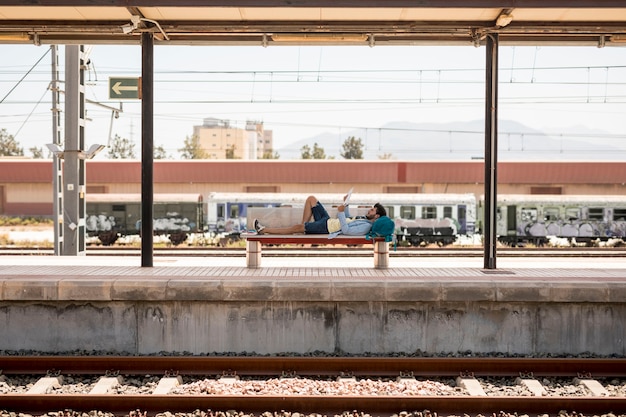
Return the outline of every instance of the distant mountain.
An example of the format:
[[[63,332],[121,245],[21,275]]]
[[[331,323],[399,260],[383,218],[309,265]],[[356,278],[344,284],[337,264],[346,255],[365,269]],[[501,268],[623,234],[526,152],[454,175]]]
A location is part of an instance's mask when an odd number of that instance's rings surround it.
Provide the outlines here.
[[[476,120],[466,122],[432,123],[391,122],[378,129],[343,131],[340,136],[333,133],[326,133],[299,140],[287,146],[277,149],[281,159],[300,159],[302,146],[308,145],[312,148],[315,143],[324,149],[327,156],[342,159],[340,155],[344,141],[351,136],[361,139],[364,145],[364,159],[377,160],[386,155],[392,159],[415,160],[466,160],[484,157],[484,121]],[[546,133],[514,121],[500,120],[498,124],[498,156],[499,160],[613,160],[626,156],[626,146],[611,138],[604,132],[581,127],[570,127],[558,133],[552,132]]]

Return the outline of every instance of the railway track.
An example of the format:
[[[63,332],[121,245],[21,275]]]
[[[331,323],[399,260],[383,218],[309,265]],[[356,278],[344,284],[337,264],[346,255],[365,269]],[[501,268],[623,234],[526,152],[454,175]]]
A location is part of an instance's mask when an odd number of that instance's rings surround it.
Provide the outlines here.
[[[309,357],[169,356],[121,357],[113,356],[1,356],[0,361],[0,383],[18,390],[16,381],[26,375],[37,381],[24,392],[0,391],[0,410],[40,415],[57,410],[89,411],[97,410],[124,416],[135,410],[152,415],[165,411],[187,413],[202,410],[222,411],[231,410],[258,415],[268,411],[273,413],[288,412],[329,414],[355,411],[372,415],[387,416],[403,412],[418,413],[428,410],[435,415],[455,414],[460,415],[511,413],[535,415],[544,414],[557,414],[563,410],[588,415],[617,414],[626,412],[626,390],[616,393],[607,391],[605,387],[609,382],[623,387],[626,383],[626,358],[581,359],[577,358],[442,358]],[[385,381],[405,386],[430,383],[431,379],[455,382],[441,393],[405,394],[384,390],[366,394],[349,391],[361,381]],[[299,387],[317,381],[329,381],[342,387],[341,393],[319,392],[315,395],[310,394],[233,391],[233,388],[250,390],[264,381],[279,381],[285,387]],[[113,394],[117,385],[134,375],[156,375],[159,382],[142,394]],[[524,395],[500,395],[486,392],[483,388],[489,378],[496,381],[512,381],[527,388]],[[86,393],[74,394],[59,393],[58,387],[68,380],[76,380],[83,376],[93,376],[97,381]],[[577,395],[555,394],[546,388],[557,378],[579,387]],[[197,389],[208,385],[222,387],[219,392]]]

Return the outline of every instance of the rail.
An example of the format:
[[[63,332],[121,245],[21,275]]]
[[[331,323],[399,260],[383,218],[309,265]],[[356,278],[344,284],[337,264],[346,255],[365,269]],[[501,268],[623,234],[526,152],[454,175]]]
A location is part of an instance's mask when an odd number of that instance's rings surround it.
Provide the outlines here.
[[[19,374],[48,375],[108,374],[181,376],[186,375],[288,376],[298,378],[307,375],[338,377],[343,376],[396,377],[455,376],[469,382],[477,376],[509,376],[535,380],[539,377],[554,376],[592,380],[603,377],[626,378],[626,358],[601,358],[589,359],[567,358],[438,358],[288,357],[189,357],[185,356],[159,357],[149,356],[141,357],[91,356],[84,357],[40,356],[0,356],[2,374],[8,376]],[[192,412],[196,410],[234,410],[251,413],[290,411],[331,414],[354,410],[381,415],[388,415],[402,411],[430,410],[436,413],[499,413],[503,411],[532,414],[545,413],[549,414],[567,410],[579,413],[602,414],[626,410],[626,397],[595,395],[581,397],[565,396],[536,396],[435,395],[231,395],[160,394],[141,395],[89,394],[0,394],[0,408],[14,412],[31,413],[44,413],[53,410],[103,410],[125,416],[132,410],[141,410],[152,415],[163,411],[178,412]]]

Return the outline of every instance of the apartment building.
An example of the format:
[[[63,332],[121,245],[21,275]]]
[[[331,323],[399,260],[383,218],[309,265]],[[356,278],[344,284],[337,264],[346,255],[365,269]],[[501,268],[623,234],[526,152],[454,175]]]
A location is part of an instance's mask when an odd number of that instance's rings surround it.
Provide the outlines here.
[[[271,130],[265,130],[262,122],[254,121],[247,121],[244,127],[235,126],[228,120],[213,118],[204,118],[202,126],[194,126],[194,135],[198,140],[201,146],[205,151],[209,159],[240,159],[247,160],[262,159],[265,152],[273,152],[273,136]]]

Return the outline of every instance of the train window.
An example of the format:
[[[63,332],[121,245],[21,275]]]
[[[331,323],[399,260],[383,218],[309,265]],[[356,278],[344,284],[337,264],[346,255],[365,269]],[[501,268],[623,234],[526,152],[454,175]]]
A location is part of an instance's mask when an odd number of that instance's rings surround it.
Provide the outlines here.
[[[616,208],[615,210],[614,208],[613,220],[616,221],[625,221],[626,219],[626,209],[622,208]]]
[[[230,208],[229,218],[238,218],[239,216],[239,206],[237,205],[231,205]]]
[[[218,204],[217,207],[217,218],[220,219],[224,219],[225,215],[225,205],[223,204]]]
[[[437,218],[437,210],[436,206],[426,206],[422,207],[422,218],[425,219],[433,219]]]
[[[413,206],[401,206],[400,209],[400,214],[401,218],[411,220],[415,219],[415,207]]]
[[[394,207],[392,206],[385,206],[385,208],[387,212],[387,216],[393,219],[394,217],[395,219],[394,211]]]
[[[603,208],[599,208],[595,207],[595,208],[590,207],[588,213],[588,219],[591,220],[603,220],[604,216],[604,212]]]
[[[576,220],[580,218],[580,212],[578,208],[567,208],[565,214],[566,212],[566,220]]]
[[[535,208],[522,208],[520,211],[521,221],[526,222],[536,222],[537,220],[537,214],[538,210]]]
[[[125,206],[120,204],[113,204],[112,207],[112,211],[125,211]]]
[[[549,207],[544,209],[544,220],[547,221],[555,221],[559,219],[559,209],[555,207]]]
[[[443,217],[446,218],[452,218],[453,216],[453,208],[450,206],[444,206],[443,211]]]

